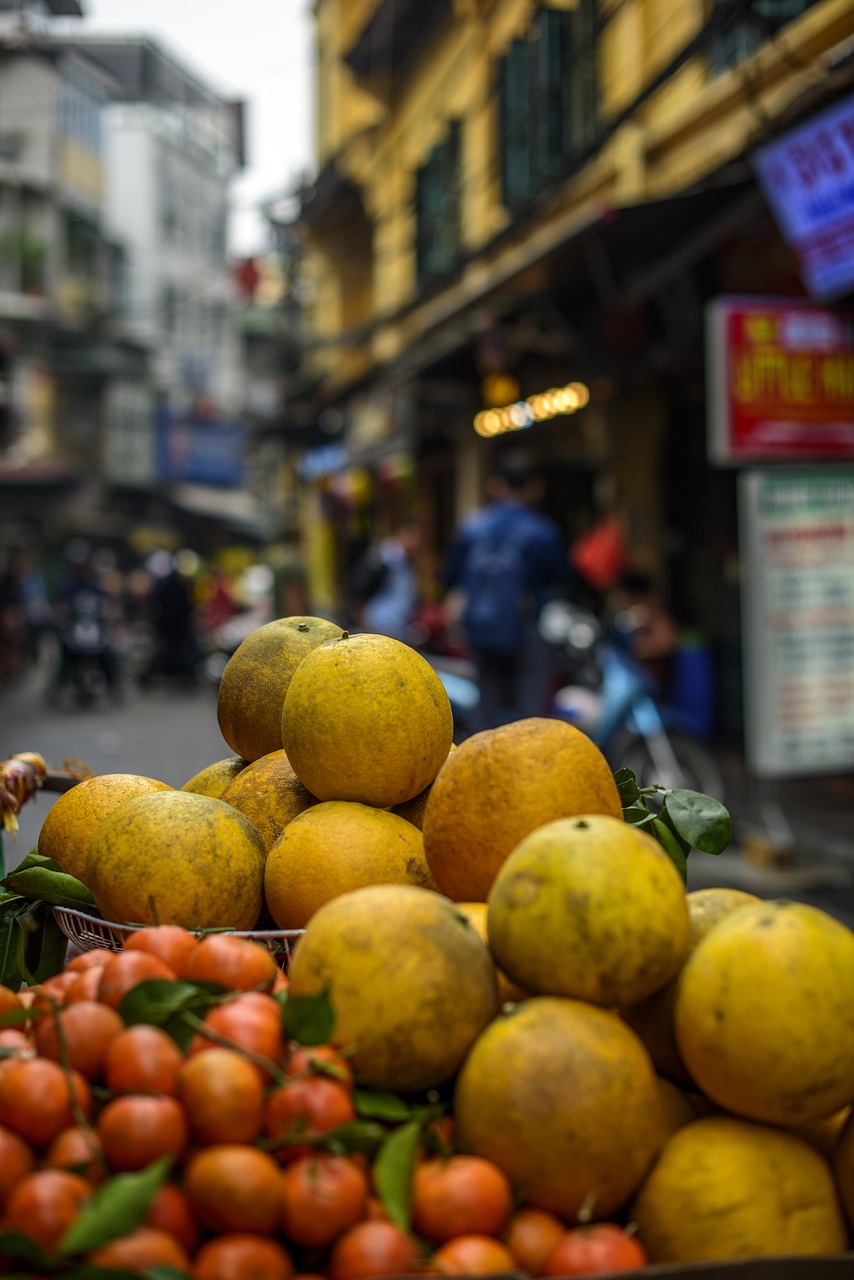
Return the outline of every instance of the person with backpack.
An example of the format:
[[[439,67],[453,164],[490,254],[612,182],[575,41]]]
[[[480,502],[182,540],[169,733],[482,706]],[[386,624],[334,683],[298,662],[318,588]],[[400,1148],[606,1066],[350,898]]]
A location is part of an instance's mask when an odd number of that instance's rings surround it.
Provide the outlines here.
[[[471,719],[475,732],[515,719],[544,714],[552,672],[552,654],[537,630],[540,609],[551,591],[566,589],[569,573],[566,553],[558,523],[535,509],[544,485],[526,454],[516,449],[500,457],[486,487],[491,501],[462,524],[448,552],[444,574],[448,591],[463,598],[460,625],[477,666],[480,695],[479,706]]]

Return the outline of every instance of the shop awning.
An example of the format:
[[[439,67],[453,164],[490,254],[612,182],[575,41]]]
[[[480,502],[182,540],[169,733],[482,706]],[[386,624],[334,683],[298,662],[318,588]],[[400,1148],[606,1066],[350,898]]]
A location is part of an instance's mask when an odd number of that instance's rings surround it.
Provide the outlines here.
[[[265,523],[255,498],[246,491],[214,489],[203,486],[185,484],[176,486],[168,493],[167,500],[177,508],[192,514],[242,531],[257,537],[263,537],[266,531]]]

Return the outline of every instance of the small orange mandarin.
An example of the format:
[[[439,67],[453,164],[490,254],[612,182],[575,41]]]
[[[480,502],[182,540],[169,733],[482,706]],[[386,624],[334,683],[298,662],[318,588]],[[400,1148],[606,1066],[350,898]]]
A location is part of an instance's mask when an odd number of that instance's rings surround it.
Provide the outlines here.
[[[75,1070],[66,1071],[57,1063],[45,1058],[15,1059],[0,1075],[0,1123],[10,1128],[39,1150],[44,1150],[62,1130],[76,1123],[81,1114],[88,1118],[92,1111],[91,1091],[85,1077]]]
[[[214,1047],[207,1052],[190,1057],[183,1064],[177,1077],[177,1097],[184,1106],[194,1138],[203,1144],[253,1141],[260,1133],[264,1109],[264,1080],[258,1068],[237,1050]]]
[[[105,1059],[104,1082],[111,1093],[149,1093],[174,1095],[177,1085],[177,1076],[184,1059],[175,1041],[162,1028],[141,1023],[125,1028],[109,1045]]]
[[[406,1275],[418,1272],[423,1266],[416,1239],[393,1222],[371,1219],[356,1224],[338,1237],[331,1249],[327,1269],[330,1280],[366,1280],[370,1277]]]
[[[263,945],[248,938],[243,938],[230,934],[220,934],[212,933],[202,938],[187,959],[183,976],[190,981],[206,981],[218,983],[232,990],[268,990],[273,986],[278,970],[272,955]]]
[[[318,1152],[293,1161],[284,1169],[282,1180],[283,1189],[282,1230],[288,1239],[302,1246],[319,1247],[328,1245],[349,1227],[366,1218],[368,1213],[369,1184],[365,1172],[353,1159],[322,1152]]]
[[[24,1235],[46,1250],[52,1250],[76,1219],[83,1205],[92,1193],[92,1186],[83,1178],[65,1170],[40,1169],[26,1175],[13,1189],[6,1203],[5,1221],[11,1229]]]
[[[185,976],[187,962],[198,944],[198,940],[194,934],[179,925],[164,924],[145,926],[130,933],[125,940],[124,947],[126,951],[138,950],[152,954],[164,961],[179,977]]]
[[[263,1127],[266,1137],[283,1140],[275,1147],[274,1156],[283,1163],[310,1152],[311,1146],[305,1142],[286,1137],[297,1131],[303,1139],[314,1139],[354,1120],[356,1116],[354,1102],[347,1088],[334,1080],[323,1076],[315,1076],[291,1081],[276,1087],[266,1096]]]
[[[96,1127],[108,1165],[115,1172],[129,1172],[141,1169],[162,1157],[180,1158],[188,1148],[190,1137],[188,1122],[183,1107],[175,1098],[167,1095],[143,1095],[125,1094],[106,1103],[97,1118]]]
[[[141,1226],[134,1231],[103,1246],[88,1255],[87,1262],[93,1266],[119,1272],[144,1273],[156,1267],[170,1267],[185,1273],[190,1273],[190,1260],[186,1252],[177,1240],[165,1232],[148,1226]]]
[[[440,1273],[451,1275],[486,1275],[514,1271],[515,1260],[507,1247],[493,1237],[476,1234],[456,1236],[442,1244],[431,1259],[432,1266]]]
[[[125,995],[141,982],[156,979],[174,981],[177,975],[173,969],[158,957],[149,953],[139,950],[118,952],[110,957],[101,972],[101,980],[98,991],[98,999],[113,1008],[118,1009]]]
[[[281,1244],[273,1240],[246,1233],[233,1233],[212,1239],[203,1244],[194,1258],[193,1267],[193,1280],[290,1280],[294,1270],[290,1256]]]
[[[94,1000],[81,1000],[70,1004],[58,1014],[42,1016],[35,1025],[35,1039],[38,1052],[41,1056],[70,1066],[81,1072],[91,1083],[102,1079],[107,1052],[111,1043],[126,1025],[114,1008]]]

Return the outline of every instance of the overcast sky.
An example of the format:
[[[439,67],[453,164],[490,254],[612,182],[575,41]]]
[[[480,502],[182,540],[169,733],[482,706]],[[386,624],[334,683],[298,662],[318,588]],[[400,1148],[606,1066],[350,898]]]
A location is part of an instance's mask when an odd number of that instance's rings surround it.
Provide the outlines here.
[[[256,212],[259,202],[289,187],[313,161],[312,0],[83,0],[85,18],[66,25],[76,32],[139,34],[154,36],[171,54],[224,95],[244,99],[247,104],[247,169],[233,187],[232,253],[249,256],[264,247],[263,221]]]

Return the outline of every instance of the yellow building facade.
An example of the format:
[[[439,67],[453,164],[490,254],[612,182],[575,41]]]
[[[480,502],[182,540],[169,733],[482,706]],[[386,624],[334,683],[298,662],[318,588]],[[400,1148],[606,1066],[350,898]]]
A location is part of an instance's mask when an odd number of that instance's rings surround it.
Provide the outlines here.
[[[374,468],[402,454],[414,460],[411,502],[430,528],[438,559],[456,520],[482,499],[484,475],[495,449],[508,443],[514,423],[488,417],[486,434],[474,429],[478,413],[579,383],[590,394],[576,410],[522,423],[525,445],[541,460],[549,481],[548,507],[562,522],[568,543],[607,505],[618,510],[635,560],[673,592],[688,573],[684,610],[708,630],[716,608],[710,584],[730,571],[726,544],[717,546],[683,494],[673,496],[675,467],[699,486],[692,506],[732,507],[732,478],[711,473],[706,461],[703,306],[715,292],[805,294],[793,261],[757,186],[750,159],[758,146],[853,90],[854,7],[845,0],[316,0],[317,178],[303,194],[299,223],[306,290],[307,363],[316,381],[312,413],[339,446],[336,465]],[[382,524],[398,515],[380,476],[371,515]],[[374,414],[372,435],[364,426],[367,403]]]

